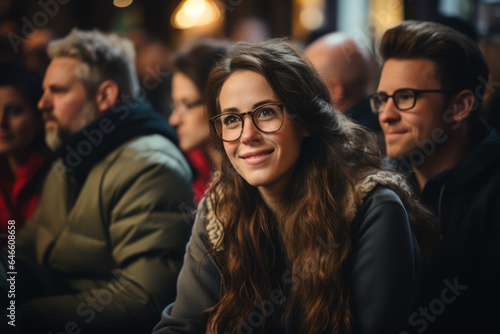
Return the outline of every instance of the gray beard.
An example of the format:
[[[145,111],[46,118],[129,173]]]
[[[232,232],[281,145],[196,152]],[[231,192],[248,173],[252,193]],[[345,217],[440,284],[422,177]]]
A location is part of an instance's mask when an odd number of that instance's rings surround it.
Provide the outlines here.
[[[64,143],[75,134],[70,132],[67,128],[62,128],[58,121],[56,126],[53,126],[46,130],[45,140],[47,145],[52,152],[56,151]],[[96,114],[96,109],[94,105],[91,101],[88,101],[84,107],[83,114],[91,117],[84,120],[81,125],[81,129],[77,131],[79,131],[89,124],[93,122]]]
[[[60,132],[60,128],[56,128],[58,129],[53,129],[50,131],[46,131],[45,139],[46,143],[50,150],[54,152],[55,151],[61,146],[63,140],[62,139],[59,132]]]

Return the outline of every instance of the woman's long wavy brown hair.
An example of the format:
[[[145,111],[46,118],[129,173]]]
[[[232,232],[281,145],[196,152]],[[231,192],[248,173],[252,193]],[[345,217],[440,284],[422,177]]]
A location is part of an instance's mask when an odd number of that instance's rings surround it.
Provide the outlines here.
[[[333,109],[327,88],[318,74],[291,43],[283,39],[275,39],[258,44],[239,43],[232,48],[226,58],[211,71],[206,93],[209,118],[221,113],[218,99],[222,85],[231,74],[237,71],[248,70],[263,75],[285,106],[287,114],[313,133],[311,137],[304,138],[299,158],[288,186],[289,207],[276,217],[265,204],[256,188],[250,185],[235,171],[226,154],[217,168],[221,171],[212,183],[206,197],[223,227],[223,250],[216,256],[222,256],[225,288],[218,303],[206,311],[207,333],[235,333],[256,306],[269,299],[272,289],[272,271],[278,248],[283,252],[287,268],[291,270],[290,281],[300,282],[300,288],[291,288],[283,315],[287,319],[293,315],[299,333],[351,333],[351,315],[349,301],[349,291],[342,268],[351,248],[351,223],[365,196],[357,187],[358,182],[368,176],[382,170],[381,156],[373,135]],[[397,187],[393,187],[405,205],[414,231],[422,249],[427,250],[432,238],[428,238],[434,228],[432,215],[423,209],[413,196]],[[212,130],[212,137],[220,151],[224,152],[222,143]],[[215,245],[207,254],[216,253],[219,245]],[[331,247],[320,247],[320,241],[328,243]]]

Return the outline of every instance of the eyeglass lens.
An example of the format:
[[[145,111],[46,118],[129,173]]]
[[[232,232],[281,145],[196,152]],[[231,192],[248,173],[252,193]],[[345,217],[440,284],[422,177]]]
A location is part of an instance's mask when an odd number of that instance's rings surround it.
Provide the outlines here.
[[[401,110],[406,110],[412,108],[415,104],[415,93],[411,90],[399,90],[394,93],[394,96],[390,96],[385,93],[380,93],[373,95],[370,99],[372,109],[377,112],[381,112],[389,98],[393,98],[394,103],[396,107]]]
[[[283,119],[283,113],[279,105],[264,105],[254,110],[252,114],[253,121],[255,125],[260,131],[268,133],[278,131],[282,125]],[[220,137],[225,141],[234,141],[238,140],[242,133],[243,127],[243,116],[235,113],[228,114],[223,114],[214,120],[215,129]]]

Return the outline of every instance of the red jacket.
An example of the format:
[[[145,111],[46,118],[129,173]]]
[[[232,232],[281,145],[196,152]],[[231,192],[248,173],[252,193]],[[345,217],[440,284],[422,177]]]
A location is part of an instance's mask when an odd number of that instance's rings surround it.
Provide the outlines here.
[[[192,150],[187,153],[187,158],[189,162],[194,170],[193,188],[194,196],[194,202],[196,208],[199,202],[204,196],[205,191],[208,187],[211,179],[212,171],[212,167],[209,160],[201,150]]]
[[[16,220],[16,231],[23,227],[26,221],[30,219],[35,210],[39,200],[39,194],[42,174],[38,172],[47,158],[46,154],[38,151],[33,151],[29,157],[26,163],[19,168],[16,175],[12,174],[5,156],[0,156],[0,233],[6,233],[8,220]]]

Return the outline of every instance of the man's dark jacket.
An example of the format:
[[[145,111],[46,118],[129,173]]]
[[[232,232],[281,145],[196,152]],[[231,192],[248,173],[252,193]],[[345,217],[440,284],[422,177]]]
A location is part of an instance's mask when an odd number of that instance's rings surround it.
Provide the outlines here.
[[[489,129],[481,119],[470,120],[469,132],[472,136],[471,146],[468,153],[456,166],[437,175],[427,182],[421,194],[421,201],[436,214],[440,223],[442,238],[434,250],[429,266],[423,271],[419,306],[409,319],[409,323],[412,333],[491,333],[498,331],[499,326],[497,320],[500,312],[500,136],[496,131]]]

